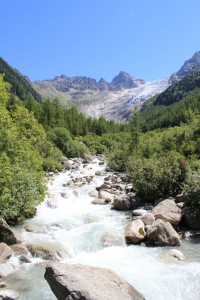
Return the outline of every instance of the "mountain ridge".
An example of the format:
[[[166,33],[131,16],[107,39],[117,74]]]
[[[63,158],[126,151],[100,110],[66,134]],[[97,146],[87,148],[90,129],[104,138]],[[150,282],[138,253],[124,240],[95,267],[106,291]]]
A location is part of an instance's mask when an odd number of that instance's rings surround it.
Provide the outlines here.
[[[189,59],[185,61],[182,67],[176,72],[171,75],[169,79],[169,84],[174,84],[176,83],[185,77],[186,75],[193,74],[198,71],[200,70],[200,51],[198,51]]]
[[[43,80],[39,81],[33,81],[34,85],[39,86],[44,83],[46,82],[51,83],[54,88],[59,91],[64,92],[69,92],[71,88],[72,89],[80,91],[84,90],[105,91],[120,91],[118,90],[133,88],[145,83],[145,81],[141,79],[136,79],[127,73],[123,71],[121,71],[118,75],[114,77],[110,84],[103,78],[102,78],[98,81],[92,78],[84,76],[81,76],[69,77],[65,75],[57,76],[52,79]]]

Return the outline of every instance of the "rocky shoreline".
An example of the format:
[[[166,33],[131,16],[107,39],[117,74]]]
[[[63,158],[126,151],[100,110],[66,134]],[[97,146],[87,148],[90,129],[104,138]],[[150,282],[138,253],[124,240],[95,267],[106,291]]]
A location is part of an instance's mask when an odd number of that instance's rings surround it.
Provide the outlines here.
[[[199,235],[200,225],[200,209],[193,207],[185,207],[184,199],[184,195],[178,195],[174,199],[170,198],[166,199],[159,199],[154,205],[144,203],[135,193],[133,185],[130,183],[127,175],[113,172],[108,167],[104,172],[96,171],[94,175],[99,176],[104,176],[104,182],[99,186],[88,190],[93,205],[105,205],[110,204],[112,209],[124,211],[126,218],[131,221],[124,229],[124,237],[127,244],[135,244],[148,247],[157,246],[181,246],[181,238]],[[19,298],[19,294],[14,291],[7,290],[7,285],[6,280],[12,274],[20,273],[20,268],[11,263],[9,260],[13,253],[18,253],[20,262],[28,264],[31,263],[31,256],[43,258],[48,261],[61,261],[65,255],[59,247],[49,248],[45,245],[36,245],[32,244],[20,245],[22,240],[9,226],[4,220],[0,220],[0,277],[2,281],[0,283],[0,299],[15,299]],[[83,169],[88,167],[96,157],[87,154],[83,159],[79,158],[70,160],[63,158],[64,173],[66,170],[71,171],[70,180],[63,184],[63,187],[77,188],[88,184],[93,180],[93,176],[85,176],[84,172],[77,175],[76,171],[83,165]],[[171,249],[164,254],[160,259],[165,262],[180,263],[186,260],[185,256],[181,252],[176,249]],[[70,291],[76,291],[69,287],[67,294],[73,299],[82,299],[83,295],[87,299],[102,299],[102,294],[90,294],[89,290],[77,289],[74,297]],[[47,267],[45,274],[56,269],[62,275],[61,271],[64,267],[62,263],[53,264]],[[103,243],[108,247],[113,245],[113,239],[112,235],[103,236]],[[54,209],[57,204],[55,199],[50,195],[45,201],[50,208]],[[28,232],[41,232],[41,229],[31,225],[26,225],[24,229]],[[124,298],[129,299],[145,299],[138,291],[137,297],[132,295],[131,292]],[[104,156],[97,156],[100,165],[106,165]],[[59,299],[67,299],[62,296],[57,296],[57,288],[52,288],[51,283],[49,283],[56,296]],[[57,176],[59,172],[45,174],[50,178]],[[68,198],[67,192],[62,192],[61,197]],[[121,292],[125,294],[124,290],[119,292],[114,286],[113,288],[116,294]],[[49,275],[44,275],[49,282],[51,281]],[[106,296],[106,299],[118,299],[116,295],[115,298]],[[67,281],[71,281],[70,275],[67,275]],[[127,286],[124,282],[124,287],[127,293]],[[78,278],[77,282],[84,279]],[[103,269],[96,272],[104,272]],[[117,276],[114,272],[111,276]],[[76,188],[73,192],[78,193]],[[78,270],[79,266],[73,267]],[[85,271],[86,273],[87,266],[85,266]],[[83,269],[84,265],[79,268]],[[104,269],[106,274],[108,271]],[[71,268],[67,265],[66,268]],[[123,281],[123,279],[117,279]]]

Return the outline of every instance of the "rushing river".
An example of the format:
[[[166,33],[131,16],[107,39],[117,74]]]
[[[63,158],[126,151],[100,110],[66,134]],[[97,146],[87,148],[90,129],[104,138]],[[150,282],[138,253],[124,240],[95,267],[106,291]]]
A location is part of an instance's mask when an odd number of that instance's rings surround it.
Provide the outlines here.
[[[133,245],[126,246],[123,235],[125,225],[129,222],[125,213],[112,210],[110,205],[95,205],[91,204],[92,199],[87,192],[102,183],[105,176],[95,176],[91,183],[80,187],[63,187],[63,184],[71,180],[71,175],[76,176],[94,175],[96,170],[103,171],[105,167],[99,166],[98,161],[73,173],[69,171],[56,176],[54,180],[48,184],[50,196],[38,207],[37,214],[34,218],[26,220],[23,225],[14,228],[22,235],[24,242],[24,246],[28,243],[35,244],[44,244],[58,247],[66,253],[62,260],[63,262],[72,263],[78,263],[95,266],[110,268],[144,294],[147,300],[200,300],[200,240],[195,238],[182,241],[182,246],[177,248],[187,257],[187,261],[179,264],[166,264],[157,259],[171,247],[145,247]],[[23,269],[23,271],[20,278],[11,278],[7,287],[20,293],[20,300],[52,300],[56,299],[50,288],[44,278],[45,265],[45,261],[40,258],[34,258],[28,254],[33,263],[20,263],[16,254],[11,257],[11,262]],[[41,229],[42,233],[26,232],[24,226],[28,224],[36,226]],[[107,237],[114,241],[114,246],[107,247],[106,238]],[[55,208],[51,208],[46,203],[50,200],[55,204]],[[66,199],[61,196],[62,192],[66,194]]]

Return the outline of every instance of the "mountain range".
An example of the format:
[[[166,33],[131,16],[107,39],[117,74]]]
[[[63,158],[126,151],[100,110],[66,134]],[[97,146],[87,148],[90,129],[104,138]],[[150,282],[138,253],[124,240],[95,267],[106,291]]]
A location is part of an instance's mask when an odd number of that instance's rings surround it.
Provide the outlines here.
[[[104,116],[107,120],[111,119],[117,122],[125,123],[136,105],[139,109],[143,104],[144,102],[155,95],[160,93],[167,89],[170,85],[174,85],[188,74],[192,74],[199,70],[200,70],[200,51],[194,54],[191,59],[187,60],[180,69],[180,70],[174,73],[168,78],[159,79],[152,82],[146,82],[141,79],[136,79],[127,73],[122,71],[109,83],[104,79],[102,77],[98,82],[94,79],[83,76],[69,77],[65,75],[57,76],[53,79],[31,82],[26,76],[22,76],[21,73],[10,66],[0,57],[0,73],[5,73],[5,80],[11,83],[12,87],[12,93],[17,95],[22,100],[28,96],[34,98],[37,102],[41,102],[41,98],[57,98],[65,109],[75,105],[79,111],[83,112],[88,116],[97,117]]]

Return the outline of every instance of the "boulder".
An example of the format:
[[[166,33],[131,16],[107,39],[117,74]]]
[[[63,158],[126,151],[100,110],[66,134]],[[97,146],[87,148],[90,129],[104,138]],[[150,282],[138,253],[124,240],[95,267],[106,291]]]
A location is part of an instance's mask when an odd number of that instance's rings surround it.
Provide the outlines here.
[[[152,225],[152,224],[155,220],[154,215],[151,213],[147,213],[143,215],[138,218],[140,220],[146,225]]]
[[[0,243],[0,263],[4,262],[7,258],[8,260],[12,254],[12,252],[13,252],[11,248],[4,243]]]
[[[85,160],[89,161],[90,162],[94,161],[93,160],[93,156],[89,154],[84,154],[82,158]]]
[[[99,190],[111,189],[111,185],[109,183],[105,183],[105,181],[99,188]]]
[[[99,198],[107,200],[105,201],[107,202],[112,202],[114,199],[114,195],[104,190],[100,190],[99,193]]]
[[[15,245],[11,245],[11,247],[10,248],[15,252],[18,254],[27,254],[28,253],[28,249],[26,247],[22,246]]]
[[[25,228],[26,231],[29,232],[39,233],[43,233],[46,232],[39,227],[35,225],[26,225]]]
[[[86,266],[79,264],[65,264],[57,263],[50,266],[46,267],[46,271],[44,276],[58,300],[72,299],[81,300],[101,300],[140,300],[145,299],[143,295],[139,293],[136,289],[127,282],[121,278],[114,272],[112,270],[103,268]]]
[[[115,209],[120,210],[127,210],[131,209],[131,198],[126,194],[120,194],[122,195],[115,196],[113,204]]]
[[[8,245],[17,244],[15,243],[20,243],[22,242],[18,236],[17,235],[3,219],[0,219],[0,242],[3,242],[7,244]]]
[[[159,257],[159,261],[160,260],[166,263],[177,263],[184,262],[186,261],[186,257],[184,256],[182,252],[176,249],[172,249],[168,251]]]
[[[156,246],[179,246],[181,245],[181,241],[179,236],[178,233],[177,233],[169,222],[166,222],[160,219],[159,219],[155,221],[148,230],[147,233],[148,239],[150,244]]]
[[[58,246],[46,244],[28,244],[27,247],[31,254],[35,257],[39,257],[45,260],[58,261],[65,258],[68,255],[66,254],[64,249]]]
[[[100,171],[96,171],[95,174],[97,176],[102,176],[103,173]]]
[[[144,223],[140,220],[136,220],[131,222],[125,227],[124,236],[125,234],[126,243],[129,244],[136,244],[141,243],[141,242],[145,237],[146,233],[145,235]]]
[[[107,204],[106,200],[104,199],[94,199],[91,203],[91,204],[98,205],[103,205]]]
[[[0,264],[0,278],[6,277],[7,276],[17,271],[18,269],[19,271],[19,268],[8,262],[9,263],[6,263]]]
[[[132,215],[137,216],[143,216],[147,214],[147,211],[143,209],[136,209],[138,210],[133,210],[132,213]]]
[[[125,191],[126,186],[124,185],[126,184],[113,184],[113,188],[114,188],[121,191]]]
[[[183,214],[182,220],[183,224],[184,224],[191,229],[196,230],[200,230],[200,209],[196,207],[185,207],[182,212]]]
[[[91,189],[88,193],[90,197],[98,197],[98,191],[95,189]]]
[[[170,223],[173,225],[178,225],[180,222],[182,217],[182,213],[180,208],[176,205],[175,201],[171,199],[166,199],[158,204],[152,211],[152,213],[157,221],[157,218]]]
[[[20,295],[19,294],[18,292],[10,290],[3,290],[5,291],[0,291],[0,299],[3,300],[14,300],[18,299]]]
[[[22,254],[19,258],[20,261],[26,263],[31,263],[32,262],[26,255]]]

